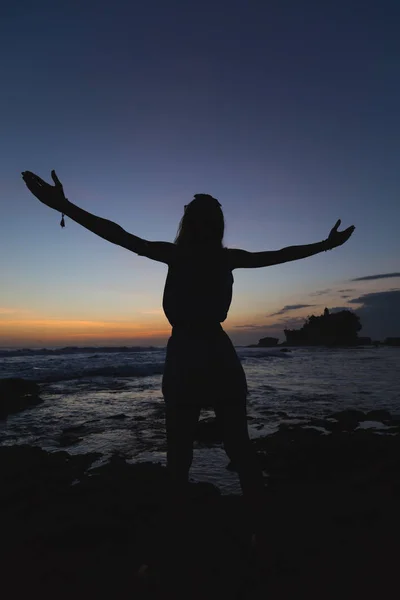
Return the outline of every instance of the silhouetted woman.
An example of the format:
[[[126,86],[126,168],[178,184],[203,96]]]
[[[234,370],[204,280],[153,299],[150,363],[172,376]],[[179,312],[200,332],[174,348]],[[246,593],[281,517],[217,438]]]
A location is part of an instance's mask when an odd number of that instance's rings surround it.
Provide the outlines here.
[[[223,247],[224,219],[220,203],[208,194],[197,194],[185,208],[175,243],[148,241],[127,232],[118,225],[89,213],[68,201],[64,195],[63,188],[54,171],[52,175],[55,186],[50,185],[28,170],[22,174],[27,187],[41,202],[65,215],[106,240],[128,249],[137,254],[169,265],[163,300],[164,312],[172,327],[172,334],[168,342],[162,388],[166,409],[167,451],[167,466],[176,484],[186,485],[192,460],[193,439],[201,408],[213,407],[222,429],[222,436],[226,453],[237,468],[244,496],[251,501],[260,497],[263,486],[262,474],[248,436],[246,413],[247,384],[244,372],[233,345],[220,324],[226,319],[232,298],[233,270],[239,268],[259,268],[304,258],[341,245],[348,239],[354,230],[353,226],[342,232],[338,231],[339,219],[326,240],[308,245],[286,247],[278,251],[250,252],[239,249],[231,249]]]

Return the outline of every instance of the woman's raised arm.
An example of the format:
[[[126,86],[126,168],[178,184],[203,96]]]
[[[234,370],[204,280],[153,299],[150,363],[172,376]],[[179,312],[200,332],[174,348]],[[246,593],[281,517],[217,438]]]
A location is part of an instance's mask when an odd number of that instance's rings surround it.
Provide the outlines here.
[[[352,226],[341,232],[337,231],[341,222],[340,218],[331,230],[327,239],[313,244],[286,247],[276,251],[250,252],[239,249],[229,249],[230,263],[231,269],[240,268],[256,268],[270,266],[300,259],[315,255],[323,251],[330,250],[343,244],[349,239],[356,227]]]
[[[23,179],[29,190],[44,204],[64,214],[76,222],[109,242],[119,245],[133,252],[147,257],[157,261],[169,264],[176,245],[166,242],[156,242],[148,241],[129,233],[117,224],[111,221],[97,216],[84,210],[72,203],[65,197],[62,185],[53,169],[51,175],[55,185],[50,185],[34,173],[27,171],[22,173]]]

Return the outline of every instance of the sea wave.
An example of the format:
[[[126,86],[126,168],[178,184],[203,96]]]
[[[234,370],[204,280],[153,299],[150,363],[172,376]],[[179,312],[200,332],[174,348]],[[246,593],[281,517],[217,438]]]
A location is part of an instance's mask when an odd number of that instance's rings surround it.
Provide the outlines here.
[[[86,368],[78,370],[72,370],[55,372],[35,379],[36,383],[50,383],[62,381],[101,377],[120,378],[145,377],[162,374],[164,369],[164,363],[147,363],[138,365],[125,365],[107,366],[95,368]]]
[[[132,353],[158,351],[165,348],[150,346],[146,347],[140,346],[135,346],[129,347],[125,346],[121,347],[100,347],[92,346],[90,347],[77,347],[49,348],[31,349],[27,348],[19,349],[0,349],[0,357],[8,358],[9,357],[21,357],[41,355],[54,355],[99,353]]]
[[[258,349],[260,348],[250,349],[241,347],[236,349],[241,360],[245,360],[249,358],[257,358],[255,359],[264,358],[280,358],[284,359],[288,358],[292,358],[291,354],[287,353],[287,352],[280,349]]]

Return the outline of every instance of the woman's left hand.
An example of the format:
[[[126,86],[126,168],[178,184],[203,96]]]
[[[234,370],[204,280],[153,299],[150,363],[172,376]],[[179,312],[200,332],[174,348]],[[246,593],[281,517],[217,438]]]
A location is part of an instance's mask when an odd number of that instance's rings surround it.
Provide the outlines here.
[[[54,170],[51,170],[51,176],[55,185],[50,185],[38,176],[30,171],[26,171],[22,173],[23,180],[30,191],[34,195],[44,204],[58,211],[63,212],[68,201],[65,197],[63,187]]]
[[[341,224],[341,220],[339,219],[331,230],[329,235],[327,239],[327,243],[330,250],[331,249],[337,247],[345,243],[350,237],[355,229],[354,225],[349,227],[343,231],[338,231],[338,228]]]

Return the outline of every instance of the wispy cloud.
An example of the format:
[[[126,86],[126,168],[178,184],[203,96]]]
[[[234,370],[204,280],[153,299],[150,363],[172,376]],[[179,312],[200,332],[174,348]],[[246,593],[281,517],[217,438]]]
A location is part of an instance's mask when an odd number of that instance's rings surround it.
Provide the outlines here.
[[[8,307],[0,307],[0,315],[8,315],[23,314],[27,314],[31,313],[31,311],[27,309],[14,308]]]
[[[400,272],[396,272],[392,273],[385,273],[373,275],[370,275],[352,279],[348,280],[350,281],[367,281],[381,279],[389,278],[400,277]]]
[[[365,305],[374,306],[378,306],[378,304],[381,308],[384,303],[386,305],[391,304],[396,305],[397,312],[399,311],[400,303],[400,288],[385,291],[370,293],[365,294],[351,300],[349,302],[353,304],[357,304],[361,303]]]
[[[304,317],[293,317],[287,316],[267,325],[248,324],[232,326],[229,332],[235,344],[243,344],[256,343],[261,337],[270,336],[284,339],[284,329],[291,329],[303,326],[305,320]]]
[[[320,290],[313,292],[308,295],[312,296],[318,296],[330,293],[333,290],[329,288],[321,290]]]
[[[311,304],[296,304],[294,305],[288,305],[284,306],[281,310],[271,314],[268,316],[276,316],[285,314],[290,311],[304,308],[313,307],[317,305]]]
[[[242,324],[244,325],[235,325],[232,327],[239,329],[252,329],[254,330],[259,329],[263,329],[269,326],[265,325],[247,324]]]
[[[337,290],[338,293],[345,293],[354,292],[355,290],[351,288],[347,288],[345,289]]]
[[[0,307],[0,314],[14,314],[18,312],[16,309],[8,308],[4,307]]]

